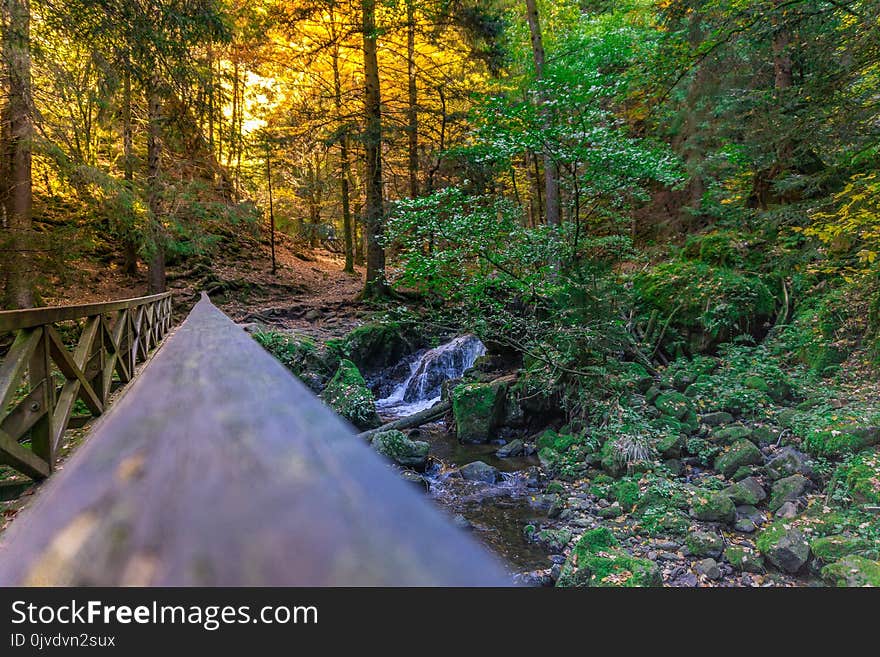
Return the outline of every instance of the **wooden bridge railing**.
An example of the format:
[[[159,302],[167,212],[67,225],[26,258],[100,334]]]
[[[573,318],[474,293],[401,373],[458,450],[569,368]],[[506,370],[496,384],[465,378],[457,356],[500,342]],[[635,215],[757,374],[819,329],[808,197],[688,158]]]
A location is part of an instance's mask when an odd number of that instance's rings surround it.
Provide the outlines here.
[[[0,585],[283,586],[444,585],[503,585],[511,583],[495,560],[471,537],[453,525],[423,494],[392,472],[387,463],[273,357],[204,297],[176,330],[56,475],[50,478],[2,537],[0,548]]]
[[[0,364],[0,461],[35,479],[45,478],[52,472],[60,442],[68,426],[102,414],[106,407],[116,374],[121,385],[134,377],[136,367],[163,338],[171,327],[171,294],[164,294],[113,302],[0,312],[0,335],[14,333],[14,341]],[[60,324],[75,320],[83,324],[76,344],[71,351],[62,336]],[[71,417],[77,400],[82,400],[88,414]],[[20,444],[30,438],[30,449]]]

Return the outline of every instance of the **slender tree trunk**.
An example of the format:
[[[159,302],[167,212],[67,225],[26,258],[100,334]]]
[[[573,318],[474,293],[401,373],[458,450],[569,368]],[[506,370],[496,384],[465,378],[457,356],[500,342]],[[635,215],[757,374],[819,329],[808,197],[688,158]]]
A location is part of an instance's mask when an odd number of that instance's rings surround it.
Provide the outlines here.
[[[366,279],[363,298],[386,296],[387,286],[385,276],[385,253],[380,241],[382,236],[384,216],[382,158],[382,123],[379,72],[377,54],[377,35],[375,19],[375,0],[362,0],[362,18],[365,88],[365,128],[364,132],[366,205],[364,227],[366,246]]]
[[[122,107],[123,129],[123,158],[124,178],[129,191],[132,192],[134,187],[133,128],[132,121],[132,102],[131,63],[127,51],[124,60],[123,85],[123,103]],[[134,276],[137,272],[137,263],[138,251],[136,242],[133,234],[134,226],[122,226],[122,237],[124,256],[124,262],[123,269],[126,274]]]
[[[415,57],[415,27],[414,0],[407,0],[406,4],[407,18],[407,65],[408,87],[407,122],[408,144],[408,157],[409,193],[412,198],[416,198],[419,194],[419,159],[418,150],[419,144],[418,121],[418,102]]]
[[[31,227],[32,215],[32,174],[33,106],[31,82],[30,37],[30,19],[29,0],[2,0],[3,57],[5,69],[6,105],[3,112],[3,177],[2,187],[5,224],[9,234],[8,245],[9,253],[0,259],[5,264],[6,292],[6,305],[13,308],[28,308],[34,305],[33,280],[33,243]]]
[[[545,129],[550,127],[551,123],[546,95],[543,86],[545,55],[536,0],[526,0],[527,18],[530,30],[537,82],[539,87],[539,100]],[[560,196],[558,167],[545,145],[544,160],[545,197],[546,221],[547,225],[558,225],[560,221]]]
[[[352,219],[350,204],[350,189],[349,185],[350,171],[348,128],[346,124],[340,131],[338,142],[340,151],[340,171],[341,177],[340,188],[343,224],[345,261],[344,272],[354,273],[354,247]],[[336,36],[334,31],[334,43],[332,51],[332,68],[334,83],[334,103],[338,120],[345,120],[342,115],[342,88],[339,67],[339,44],[335,42]]]
[[[153,80],[148,91],[148,120],[147,169],[148,203],[151,217],[152,233],[152,254],[149,262],[148,281],[149,294],[163,292],[166,288],[165,255],[165,232],[161,222],[160,192],[161,142],[161,99],[157,81]]]

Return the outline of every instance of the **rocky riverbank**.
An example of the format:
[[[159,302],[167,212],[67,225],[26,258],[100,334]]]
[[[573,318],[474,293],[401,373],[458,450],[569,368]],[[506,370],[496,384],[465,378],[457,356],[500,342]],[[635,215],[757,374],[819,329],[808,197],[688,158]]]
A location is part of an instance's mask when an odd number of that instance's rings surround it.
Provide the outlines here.
[[[729,586],[880,585],[880,455],[880,431],[872,403],[828,386],[820,388],[781,370],[757,347],[677,361],[653,376],[635,363],[625,363],[617,396],[596,397],[594,408],[576,418],[559,395],[536,393],[526,370],[495,354],[481,355],[461,377],[431,378],[432,391],[451,404],[451,415],[428,432],[447,432],[459,446],[457,455],[437,457],[438,442],[425,440],[425,430],[380,432],[372,437],[372,446],[459,516],[462,526],[480,525],[479,505],[483,504],[497,529],[483,529],[481,537],[504,556],[504,541],[529,558],[518,559],[519,581],[533,585],[582,586]],[[374,393],[387,396],[422,366],[418,341],[384,328],[362,328],[355,334],[330,345],[288,343],[280,357],[335,408],[362,430],[378,425]],[[498,513],[497,500],[506,500],[508,514]],[[464,360],[444,357],[463,369]],[[276,338],[257,337],[270,346]],[[497,467],[502,462],[522,467]]]

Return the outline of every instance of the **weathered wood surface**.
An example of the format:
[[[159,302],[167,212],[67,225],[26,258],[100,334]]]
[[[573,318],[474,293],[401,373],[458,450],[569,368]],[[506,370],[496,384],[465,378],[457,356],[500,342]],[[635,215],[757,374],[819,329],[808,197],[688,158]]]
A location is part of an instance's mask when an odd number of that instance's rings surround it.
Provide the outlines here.
[[[447,414],[452,408],[451,402],[450,401],[440,402],[431,407],[405,417],[394,420],[385,424],[380,427],[359,433],[358,437],[366,439],[370,439],[378,433],[394,430],[412,429],[438,419]]]
[[[52,472],[63,435],[72,420],[78,425],[86,418],[102,414],[109,400],[115,374],[119,383],[124,384],[131,380],[139,363],[146,359],[151,349],[159,344],[171,327],[171,294],[163,294],[112,302],[0,312],[0,333],[14,332],[14,342],[0,364],[0,464],[6,464],[34,479],[43,479]],[[54,323],[72,320],[84,320],[77,345],[70,354]],[[83,400],[90,416],[70,417],[77,399]],[[31,449],[20,444],[30,439]]]
[[[11,526],[0,549],[0,585],[328,585],[505,585],[511,582],[495,560],[409,484],[399,479],[381,458],[355,436],[353,429],[329,410],[271,356],[204,297],[117,403],[101,418],[92,435]]]

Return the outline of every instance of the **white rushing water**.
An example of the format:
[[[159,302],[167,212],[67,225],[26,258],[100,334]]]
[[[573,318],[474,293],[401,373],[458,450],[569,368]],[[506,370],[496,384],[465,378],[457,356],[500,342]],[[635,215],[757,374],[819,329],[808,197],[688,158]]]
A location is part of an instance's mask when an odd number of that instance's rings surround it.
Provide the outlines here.
[[[433,349],[427,351],[412,362],[409,375],[394,388],[388,396],[376,402],[377,409],[385,416],[402,417],[415,413],[430,407],[440,400],[442,385],[444,381],[461,377],[465,371],[471,368],[478,357],[486,353],[485,345],[474,335],[464,335]]]

